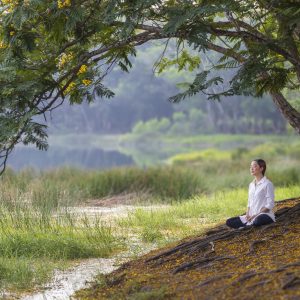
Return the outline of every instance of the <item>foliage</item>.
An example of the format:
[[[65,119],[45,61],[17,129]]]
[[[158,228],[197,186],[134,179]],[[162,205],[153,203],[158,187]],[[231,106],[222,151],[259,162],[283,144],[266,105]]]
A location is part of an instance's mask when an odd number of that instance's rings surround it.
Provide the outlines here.
[[[223,151],[215,149],[209,149],[209,148],[204,150],[196,152],[192,152],[188,153],[178,154],[170,158],[170,161],[175,164],[178,164],[186,162],[200,161],[223,160],[227,160],[231,158],[231,154],[230,151]]]
[[[262,95],[270,92],[274,102],[293,128],[300,132],[300,115],[282,95],[281,91],[285,89],[299,89],[300,64],[299,53],[299,13],[298,4],[293,1],[279,1],[270,5],[265,1],[253,1],[243,2],[230,0],[218,1],[180,1],[140,0],[120,1],[116,0],[98,1],[11,0],[1,2],[0,11],[1,24],[0,29],[0,120],[1,132],[0,139],[2,164],[4,168],[7,157],[17,143],[34,144],[40,149],[47,149],[47,137],[45,124],[37,116],[44,117],[66,99],[71,103],[91,102],[96,95],[102,97],[112,97],[113,93],[103,83],[103,79],[115,64],[127,73],[132,65],[130,57],[136,55],[136,47],[150,40],[175,38],[178,46],[178,67],[182,68],[189,64],[193,69],[200,61],[184,54],[184,43],[198,51],[212,50],[221,54],[218,64],[211,66],[211,69],[237,68],[236,74],[229,80],[210,74],[210,69],[201,70],[185,92],[171,98],[175,102],[202,91],[209,99],[218,99],[222,96],[237,95]]]
[[[187,68],[187,70],[191,72],[199,67],[200,63],[200,58],[201,57],[197,56],[192,57],[188,52],[188,51],[184,49],[180,54],[180,56],[172,60],[169,59],[165,57],[160,60],[157,64],[157,71],[158,73],[162,73],[165,69],[169,68],[174,65],[178,66],[178,70],[179,72],[186,68]]]
[[[214,102],[210,103],[202,101],[197,97],[193,97],[178,107],[173,109],[177,110],[173,113],[167,126],[159,126],[164,118],[159,121],[152,119],[142,122],[137,122],[132,129],[132,134],[159,133],[164,133],[172,135],[192,135],[203,134],[226,133],[244,133],[251,134],[282,133],[287,133],[285,121],[271,105],[271,99],[265,98],[259,100],[248,97],[232,97],[225,103]]]
[[[164,145],[160,140],[156,141],[152,139],[150,144],[143,146],[152,153],[159,150],[157,145],[170,148],[164,165],[147,167],[130,167],[114,168],[110,170],[82,170],[68,167],[45,171],[36,171],[32,169],[26,169],[20,172],[14,172],[9,169],[2,177],[0,183],[0,202],[10,207],[23,200],[30,201],[35,209],[48,214],[62,207],[69,206],[75,206],[90,199],[97,199],[105,197],[113,198],[117,195],[134,193],[138,197],[137,201],[166,203],[174,201],[181,201],[194,195],[214,192],[218,190],[237,188],[247,185],[251,177],[247,171],[252,159],[263,157],[268,163],[267,173],[276,186],[282,186],[299,184],[300,177],[296,167],[299,163],[300,143],[293,137],[287,137],[267,136],[254,136],[235,135],[231,136],[219,135],[205,135],[196,137],[183,137],[178,143],[178,138],[170,139],[168,143]],[[176,145],[176,150],[174,153],[174,145]]]
[[[61,269],[71,264],[71,262],[78,259],[96,257],[106,257],[123,247],[122,242],[116,239],[109,226],[104,226],[99,218],[91,219],[82,214],[73,214],[69,212],[68,207],[60,201],[61,194],[56,194],[55,208],[46,201],[50,198],[45,194],[39,199],[30,200],[30,194],[35,192],[34,185],[21,191],[21,179],[11,176],[1,183],[0,228],[0,288],[12,290],[26,290],[48,281],[51,277],[54,269]]]

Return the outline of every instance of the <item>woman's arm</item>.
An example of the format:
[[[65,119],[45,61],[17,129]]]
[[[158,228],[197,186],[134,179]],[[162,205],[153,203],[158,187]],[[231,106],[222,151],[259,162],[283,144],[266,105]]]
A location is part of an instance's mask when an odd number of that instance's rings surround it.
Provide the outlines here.
[[[266,205],[265,203],[264,207],[270,210],[272,210],[275,205],[274,198],[275,198],[274,193],[274,187],[272,183],[270,182],[269,182],[266,187]]]
[[[250,209],[249,205],[247,208],[246,217],[247,222],[250,218],[251,218],[249,213]]]
[[[260,213],[267,213],[271,210],[265,207],[262,207],[260,211]]]
[[[248,189],[248,196],[247,209],[246,216],[246,220],[249,221],[251,217],[250,214],[250,196],[251,184],[250,182]]]

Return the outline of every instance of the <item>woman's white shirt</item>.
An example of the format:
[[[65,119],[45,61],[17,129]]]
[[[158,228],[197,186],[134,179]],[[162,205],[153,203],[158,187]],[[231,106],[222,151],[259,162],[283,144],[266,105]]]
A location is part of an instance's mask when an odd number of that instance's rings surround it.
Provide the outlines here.
[[[273,209],[275,205],[274,198],[274,187],[271,181],[264,176],[264,177],[255,184],[255,179],[249,184],[248,199],[249,215],[252,216],[258,214],[266,214],[270,216],[275,223],[275,215]],[[248,223],[246,219],[246,215],[242,215],[244,216],[240,216],[241,221],[250,225],[253,223],[254,219],[249,222]],[[260,211],[263,207],[267,208],[270,210],[267,214],[266,212],[260,213]]]

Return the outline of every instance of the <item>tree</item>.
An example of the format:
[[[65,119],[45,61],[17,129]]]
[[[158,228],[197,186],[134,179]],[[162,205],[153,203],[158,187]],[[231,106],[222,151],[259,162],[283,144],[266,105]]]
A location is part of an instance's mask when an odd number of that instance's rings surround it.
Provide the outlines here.
[[[46,121],[50,112],[66,100],[74,103],[91,102],[94,96],[113,97],[113,92],[103,85],[103,79],[115,65],[119,65],[127,73],[131,66],[130,57],[136,54],[136,47],[152,40],[162,39],[166,41],[166,48],[170,39],[176,39],[177,47],[177,60],[165,61],[163,52],[157,66],[160,70],[174,63],[181,69],[187,66],[192,71],[200,63],[197,58],[188,55],[184,48],[191,47],[200,52],[211,50],[220,54],[219,62],[211,66],[212,70],[236,68],[236,73],[231,79],[210,76],[210,68],[197,74],[194,81],[187,85],[187,90],[170,98],[173,103],[200,92],[212,99],[239,94],[260,96],[266,93],[271,94],[274,103],[295,130],[300,134],[300,114],[282,94],[283,89],[298,90],[300,82],[300,21],[299,1],[288,0],[268,1],[263,0],[257,1],[227,0],[222,1],[206,0],[22,0],[2,0],[0,8],[1,21],[0,30],[0,143],[1,167],[5,167],[7,157],[17,143],[34,144],[40,149],[47,149],[46,123],[40,121],[42,115]]]

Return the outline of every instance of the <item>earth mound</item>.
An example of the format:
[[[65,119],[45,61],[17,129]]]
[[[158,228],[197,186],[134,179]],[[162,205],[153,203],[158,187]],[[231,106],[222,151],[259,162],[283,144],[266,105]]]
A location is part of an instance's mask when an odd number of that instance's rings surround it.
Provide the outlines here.
[[[300,198],[292,198],[276,202],[275,210],[276,222],[271,224],[258,227],[250,227],[242,229],[231,229],[223,224],[207,231],[205,235],[187,238],[176,244],[165,248],[153,251],[136,260],[124,264],[117,270],[110,274],[97,277],[99,281],[90,288],[81,291],[76,294],[77,299],[211,299],[281,299],[300,300]]]

